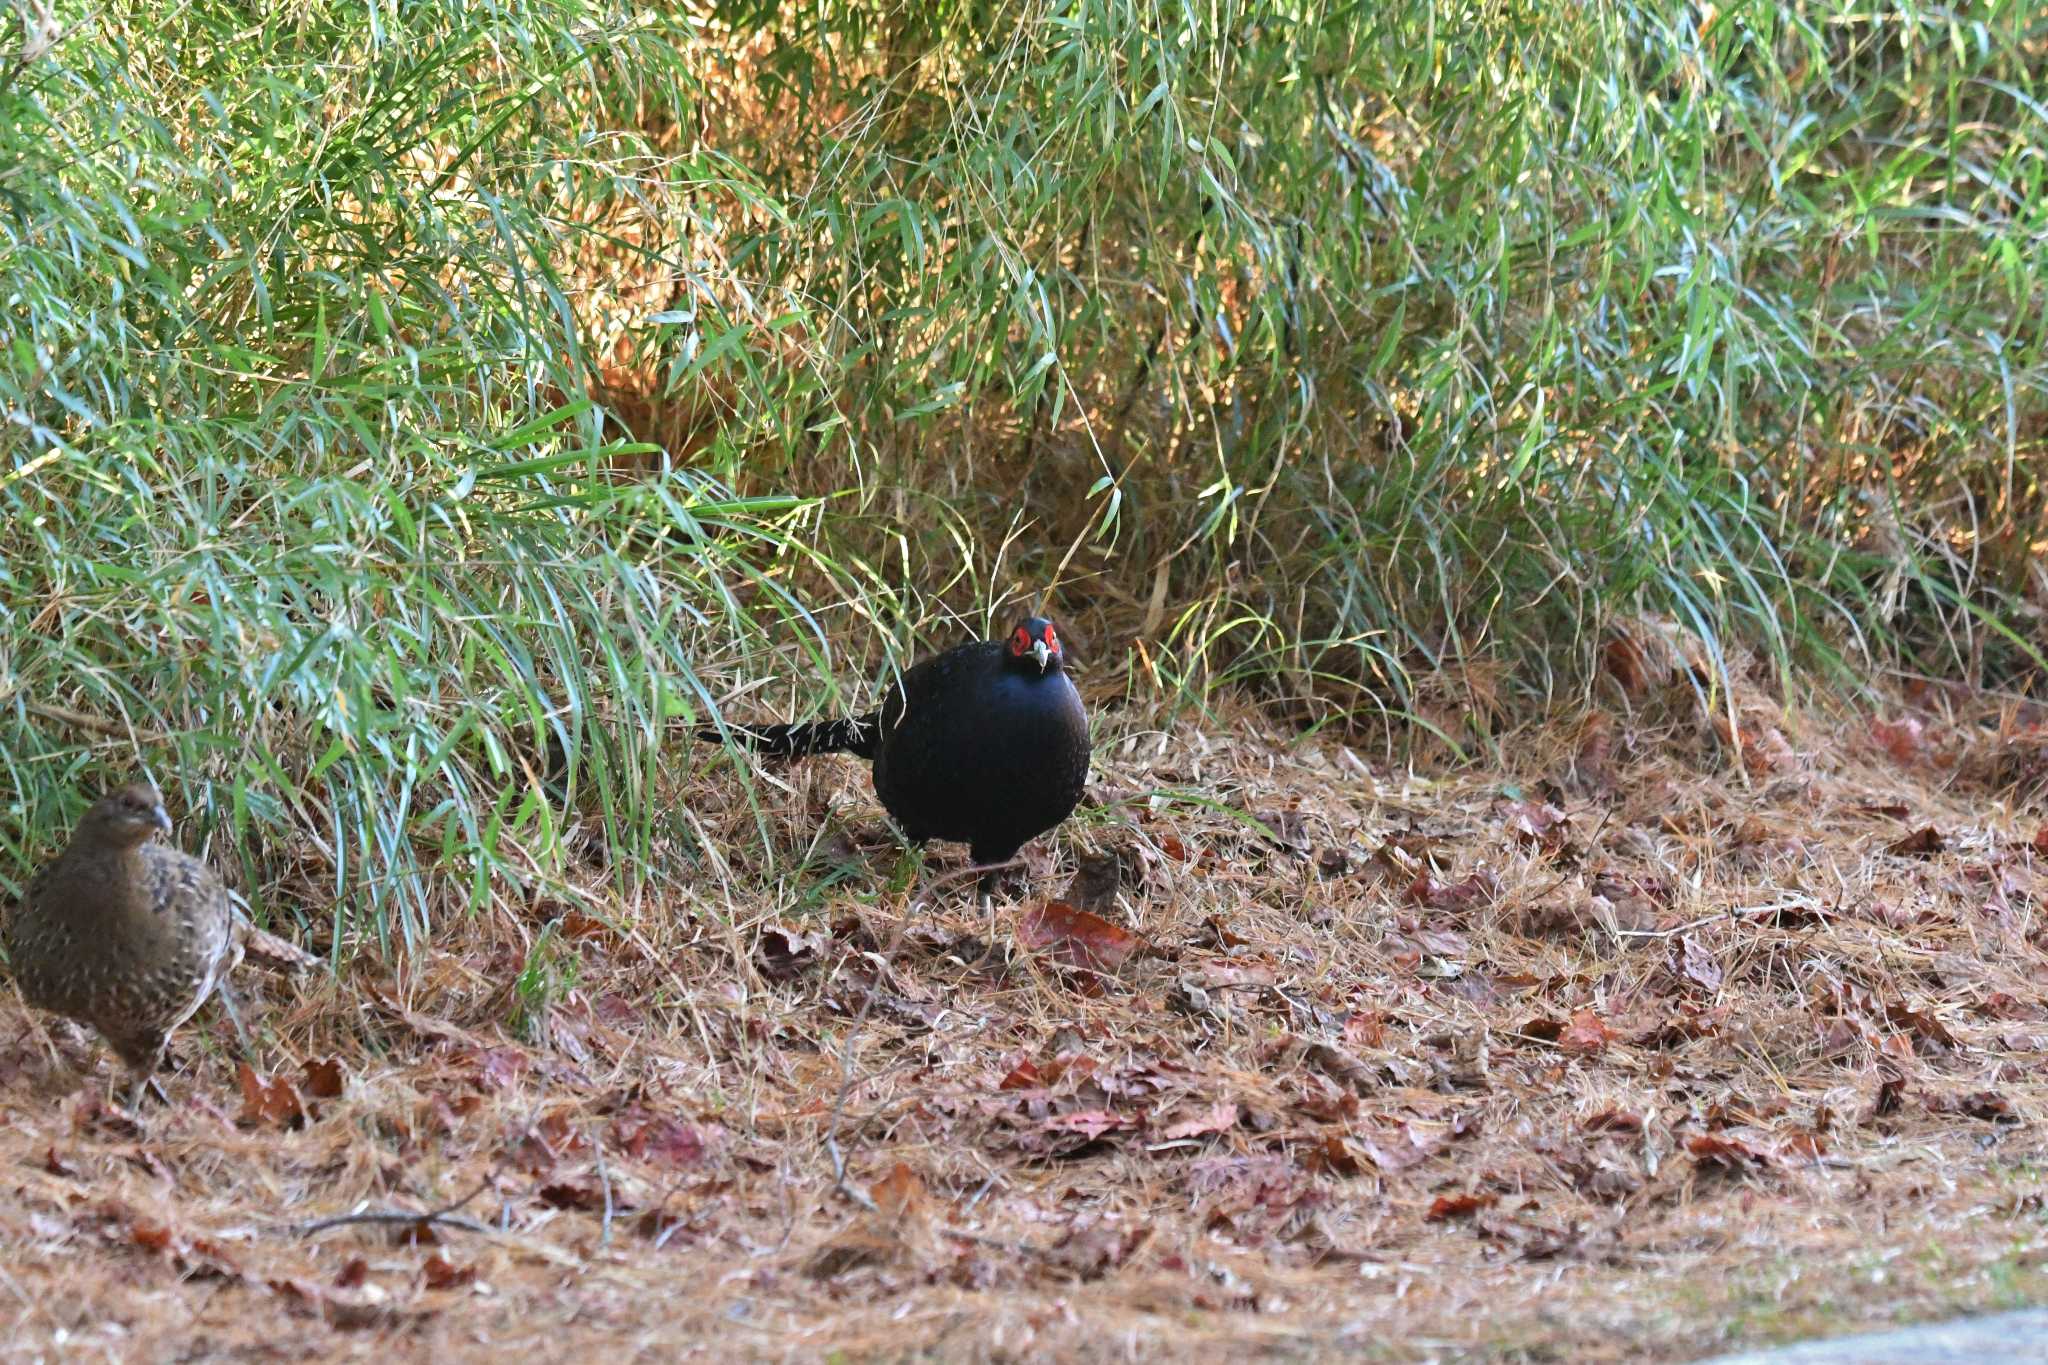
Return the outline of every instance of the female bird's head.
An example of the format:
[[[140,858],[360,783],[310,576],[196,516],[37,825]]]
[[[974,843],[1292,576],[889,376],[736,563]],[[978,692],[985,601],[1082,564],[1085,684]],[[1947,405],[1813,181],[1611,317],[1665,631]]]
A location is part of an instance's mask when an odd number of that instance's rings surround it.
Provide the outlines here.
[[[80,822],[75,838],[103,846],[127,847],[140,845],[155,833],[170,834],[172,825],[156,787],[146,782],[137,782],[124,787],[102,798],[90,808]]]
[[[1034,616],[1021,621],[1012,631],[1007,642],[1007,657],[1013,667],[1020,666],[1040,674],[1056,671],[1063,666],[1063,651],[1053,623],[1048,619]]]

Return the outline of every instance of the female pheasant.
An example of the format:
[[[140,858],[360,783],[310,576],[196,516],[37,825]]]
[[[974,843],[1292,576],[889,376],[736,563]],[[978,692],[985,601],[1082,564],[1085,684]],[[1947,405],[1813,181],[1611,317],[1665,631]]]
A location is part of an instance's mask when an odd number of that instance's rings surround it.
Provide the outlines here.
[[[860,716],[803,724],[723,726],[698,730],[697,738],[716,743],[729,736],[763,754],[796,758],[825,753],[851,753],[872,761],[875,794],[908,838],[916,842],[937,839],[967,842],[976,865],[1007,863],[1025,843],[1060,824],[1076,807],[1083,792],[1090,752],[1087,715],[1065,667],[1055,624],[1039,616],[1021,620],[1005,639],[965,644],[923,661],[902,674],[878,708]]]
[[[8,920],[3,937],[11,970],[27,1004],[97,1028],[135,1077],[138,1097],[157,1065],[170,1033],[192,1016],[219,987],[226,1002],[224,979],[243,954],[233,908],[224,886],[205,862],[151,839],[172,826],[155,787],[137,782],[99,800],[81,819],[67,848],[31,881],[22,907]]]

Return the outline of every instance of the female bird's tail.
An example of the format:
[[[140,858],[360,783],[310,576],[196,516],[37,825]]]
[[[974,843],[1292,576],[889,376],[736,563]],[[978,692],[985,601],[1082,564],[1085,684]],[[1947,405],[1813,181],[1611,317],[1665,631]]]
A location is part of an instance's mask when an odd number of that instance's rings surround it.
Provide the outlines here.
[[[763,725],[730,725],[725,731],[707,727],[695,731],[697,739],[714,743],[723,742],[727,735],[755,752],[774,757],[799,758],[817,754],[850,753],[872,761],[879,731],[877,713],[862,716],[808,723]]]

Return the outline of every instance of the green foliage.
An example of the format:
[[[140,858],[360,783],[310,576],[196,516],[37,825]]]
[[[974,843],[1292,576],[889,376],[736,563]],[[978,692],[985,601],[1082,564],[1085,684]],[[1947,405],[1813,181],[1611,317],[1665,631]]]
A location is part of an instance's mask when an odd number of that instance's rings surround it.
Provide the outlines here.
[[[137,764],[160,775],[179,809],[211,813],[260,886],[310,847],[333,879],[293,897],[388,937],[426,932],[437,909],[426,867],[470,904],[560,875],[564,821],[592,811],[621,876],[642,875],[666,820],[658,754],[671,722],[705,714],[693,654],[706,639],[756,627],[817,629],[776,579],[797,559],[830,579],[803,532],[817,517],[812,500],[733,496],[714,472],[614,476],[647,449],[605,439],[588,399],[565,402],[583,341],[557,267],[557,232],[617,170],[586,153],[656,72],[678,78],[676,52],[648,31],[587,32],[564,5],[492,12],[413,6],[401,31],[385,6],[309,6],[255,27],[237,6],[200,4],[104,22],[80,10],[48,56],[22,66],[0,99],[8,150],[0,269],[9,296],[0,384],[4,559],[0,568],[0,753],[17,797],[9,850],[26,861],[101,783]]]
[[[17,801],[0,834],[17,869],[105,776],[139,762],[167,778],[180,809],[211,812],[257,887],[314,858],[327,883],[294,896],[384,940],[427,932],[440,912],[564,876],[566,826],[588,817],[626,880],[686,865],[695,836],[660,797],[668,724],[704,713],[731,647],[775,647],[823,681],[826,639],[881,638],[900,654],[944,612],[979,620],[1020,595],[1146,640],[1146,677],[1198,701],[1225,683],[1284,693],[1321,722],[1404,705],[1413,669],[1490,660],[1540,694],[1580,685],[1604,620],[1645,611],[1832,681],[1900,661],[2006,683],[2038,668],[2043,455],[2044,44],[2038,6],[1515,4],[1034,0],[1021,6],[721,3],[637,12],[586,0],[98,8],[17,0],[0,56],[0,749]]]

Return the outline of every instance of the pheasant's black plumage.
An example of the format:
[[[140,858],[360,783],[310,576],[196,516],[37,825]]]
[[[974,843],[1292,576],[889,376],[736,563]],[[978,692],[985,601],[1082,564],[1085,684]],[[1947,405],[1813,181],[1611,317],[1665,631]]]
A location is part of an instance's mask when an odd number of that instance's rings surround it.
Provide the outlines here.
[[[872,760],[874,788],[881,802],[909,838],[966,841],[976,864],[1005,863],[1028,841],[1060,824],[1081,800],[1089,759],[1087,718],[1076,690],[1064,671],[1061,646],[1052,623],[1036,616],[1020,623],[1006,639],[965,644],[923,661],[905,672],[877,709],[862,716],[803,724],[732,726],[731,735],[760,753],[792,757],[843,751]],[[720,730],[698,730],[698,738],[718,742]]]

